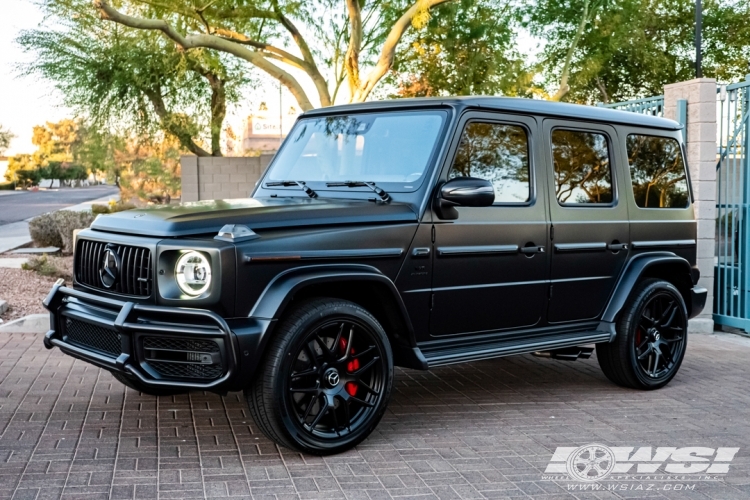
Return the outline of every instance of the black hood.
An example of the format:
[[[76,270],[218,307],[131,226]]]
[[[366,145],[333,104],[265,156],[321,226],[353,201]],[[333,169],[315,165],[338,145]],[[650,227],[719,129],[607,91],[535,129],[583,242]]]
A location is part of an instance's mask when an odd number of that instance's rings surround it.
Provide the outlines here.
[[[417,215],[409,205],[401,203],[378,204],[364,200],[349,200],[286,198],[247,198],[230,200],[211,200],[153,207],[98,216],[90,228],[95,230],[158,237],[172,237],[216,233],[224,224],[243,224],[254,230],[269,228],[319,225],[365,223],[417,222]]]

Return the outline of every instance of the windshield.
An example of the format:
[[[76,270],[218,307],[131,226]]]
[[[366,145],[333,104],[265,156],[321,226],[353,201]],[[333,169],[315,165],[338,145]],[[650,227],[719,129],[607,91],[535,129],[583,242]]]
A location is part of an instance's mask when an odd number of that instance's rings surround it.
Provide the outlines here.
[[[265,181],[269,182],[291,180],[296,181],[330,183],[349,181],[363,181],[388,185],[389,190],[408,190],[417,188],[421,181],[436,145],[438,137],[447,113],[440,111],[417,111],[412,112],[388,112],[332,116],[317,118],[303,118],[295,126],[275,159]]]

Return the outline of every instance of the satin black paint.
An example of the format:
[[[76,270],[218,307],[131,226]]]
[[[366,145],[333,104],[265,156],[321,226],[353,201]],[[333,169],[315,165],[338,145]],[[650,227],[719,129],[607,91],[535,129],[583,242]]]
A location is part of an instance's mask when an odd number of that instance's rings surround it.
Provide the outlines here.
[[[262,177],[251,199],[196,202],[100,216],[90,228],[79,233],[78,238],[145,248],[152,252],[154,291],[150,297],[127,297],[74,282],[72,288],[56,285],[45,302],[53,320],[45,345],[155,386],[169,385],[219,391],[244,389],[252,377],[277,324],[295,302],[315,296],[336,297],[358,302],[376,316],[388,332],[396,364],[419,369],[459,362],[613,340],[615,322],[632,288],[643,276],[656,276],[672,282],[681,292],[690,317],[697,315],[705,304],[706,290],[697,285],[696,230],[692,204],[686,209],[643,209],[635,206],[624,143],[628,133],[644,133],[682,140],[680,126],[673,121],[598,108],[520,99],[490,98],[436,98],[360,104],[309,111],[303,117],[388,110],[441,109],[448,115],[439,144],[420,184],[409,192],[394,192],[387,204],[366,187],[315,186],[318,198],[311,198],[296,185],[265,184]],[[530,199],[518,204],[494,204],[487,200],[486,182],[452,181],[479,190],[477,199],[463,206],[457,196],[441,201],[450,168],[464,127],[473,120],[521,126],[528,138]],[[595,206],[560,205],[555,194],[550,137],[556,127],[605,134],[611,157],[614,202]],[[215,339],[222,347],[223,375],[217,380],[201,381],[155,377],[142,363],[138,341],[145,331],[173,337]],[[61,322],[67,315],[118,332],[123,340],[123,355],[113,359],[65,342]],[[203,296],[188,300],[173,285],[174,260],[184,248],[200,251],[212,262],[214,284]],[[259,237],[235,243],[213,239],[224,224],[244,224]]]

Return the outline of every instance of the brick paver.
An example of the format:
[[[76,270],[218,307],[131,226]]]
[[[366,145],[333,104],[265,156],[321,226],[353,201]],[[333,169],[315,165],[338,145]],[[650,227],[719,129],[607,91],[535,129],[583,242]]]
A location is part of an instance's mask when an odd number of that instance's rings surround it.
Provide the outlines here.
[[[257,500],[335,499],[366,500],[405,498],[452,500],[518,498],[750,498],[750,342],[727,335],[719,337],[692,335],[686,360],[676,379],[665,389],[648,393],[614,387],[602,376],[595,359],[570,363],[524,356],[446,367],[427,372],[398,370],[390,408],[374,434],[355,450],[325,459],[280,449],[255,430],[240,392],[222,397],[205,392],[158,399],[127,390],[108,373],[43,347],[39,335],[9,333],[0,337],[0,499],[48,499],[253,498]],[[541,476],[556,446],[581,446],[593,442],[614,446],[732,446],[741,448],[724,482],[697,483],[694,492],[632,491],[585,493],[569,491],[567,483],[544,481]]]

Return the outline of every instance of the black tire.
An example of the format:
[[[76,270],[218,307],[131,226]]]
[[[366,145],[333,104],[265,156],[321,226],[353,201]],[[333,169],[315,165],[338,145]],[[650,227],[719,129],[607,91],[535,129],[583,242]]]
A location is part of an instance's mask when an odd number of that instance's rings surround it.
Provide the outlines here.
[[[252,418],[263,433],[278,444],[307,453],[322,455],[339,453],[357,445],[373,431],[384,414],[391,393],[393,377],[393,357],[387,336],[379,322],[366,310],[354,303],[340,299],[322,298],[303,302],[290,311],[281,321],[263,355],[263,361],[252,384],[245,393]]]
[[[668,384],[678,371],[686,352],[688,335],[688,321],[684,300],[678,290],[669,282],[653,278],[648,278],[637,284],[627,302],[617,323],[615,341],[596,345],[597,359],[605,375],[613,382],[624,387],[646,390],[658,389]]]
[[[139,381],[135,379],[131,379],[121,374],[112,372],[113,377],[124,385],[138,392],[149,395],[156,396],[170,396],[188,392],[183,390],[168,388],[154,388],[145,386]]]

